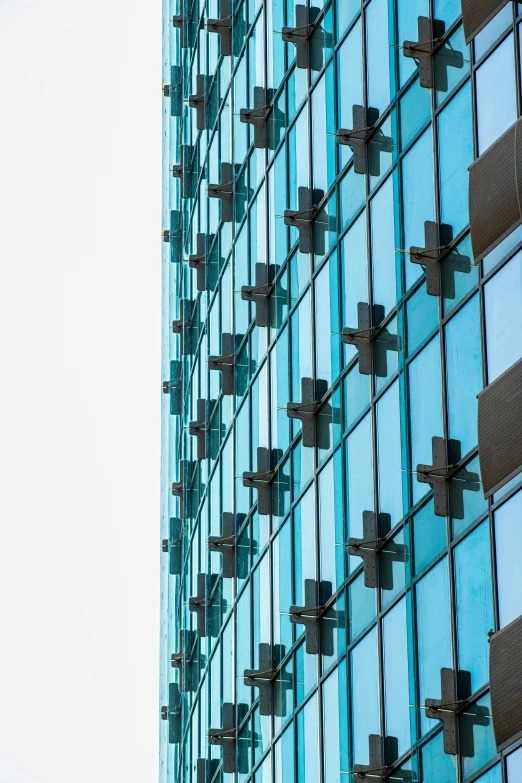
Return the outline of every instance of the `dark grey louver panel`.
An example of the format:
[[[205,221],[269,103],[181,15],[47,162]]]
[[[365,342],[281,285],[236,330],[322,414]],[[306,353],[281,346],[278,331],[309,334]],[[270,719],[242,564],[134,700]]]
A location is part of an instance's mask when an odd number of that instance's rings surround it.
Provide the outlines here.
[[[522,615],[490,638],[490,676],[491,710],[495,739],[498,752],[522,735]]]
[[[522,119],[516,123],[482,155],[477,160],[470,168],[469,195],[470,228],[474,258],[476,263],[490,252],[522,222]]]
[[[469,43],[484,27],[510,0],[462,0],[462,13],[466,42]]]
[[[522,358],[478,395],[478,437],[480,465],[484,495],[487,498],[522,471]]]

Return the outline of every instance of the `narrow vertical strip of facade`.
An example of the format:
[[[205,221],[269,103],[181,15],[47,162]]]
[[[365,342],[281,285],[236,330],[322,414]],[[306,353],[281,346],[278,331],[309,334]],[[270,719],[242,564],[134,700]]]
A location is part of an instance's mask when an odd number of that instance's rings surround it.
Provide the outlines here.
[[[497,0],[163,0],[163,301],[161,735],[161,783],[522,783],[522,204],[521,3]]]

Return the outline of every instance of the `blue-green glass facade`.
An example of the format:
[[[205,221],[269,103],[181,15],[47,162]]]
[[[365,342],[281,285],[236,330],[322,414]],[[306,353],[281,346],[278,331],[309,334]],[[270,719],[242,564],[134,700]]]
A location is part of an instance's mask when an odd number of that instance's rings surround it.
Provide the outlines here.
[[[365,779],[435,783],[519,783],[522,777],[520,741],[497,754],[489,701],[488,636],[522,614],[520,475],[487,501],[482,490],[478,455],[477,394],[522,356],[522,232],[518,228],[479,264],[474,261],[468,214],[468,169],[521,115],[519,2],[505,4],[468,46],[463,31],[460,0],[314,0],[309,6],[286,0],[164,0],[163,255],[162,578],[161,783],[350,783]],[[403,42],[419,42],[418,17],[434,19],[425,76]],[[449,753],[443,719],[426,716],[430,698],[456,720],[456,747]],[[458,692],[446,711],[440,669],[458,673]],[[427,254],[429,225],[436,226],[433,268]],[[452,712],[455,700],[467,707]]]

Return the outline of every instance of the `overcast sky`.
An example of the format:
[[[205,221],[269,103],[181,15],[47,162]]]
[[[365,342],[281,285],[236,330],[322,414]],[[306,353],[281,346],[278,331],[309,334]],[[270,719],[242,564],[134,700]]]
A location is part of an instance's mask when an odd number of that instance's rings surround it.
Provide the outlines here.
[[[161,1],[155,0],[0,0],[0,782],[5,783],[153,783],[157,780],[159,499],[160,305]]]

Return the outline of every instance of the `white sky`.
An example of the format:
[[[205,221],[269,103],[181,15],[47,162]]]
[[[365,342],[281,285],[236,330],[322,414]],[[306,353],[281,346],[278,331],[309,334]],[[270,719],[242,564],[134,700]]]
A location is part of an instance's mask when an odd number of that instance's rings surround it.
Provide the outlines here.
[[[161,141],[161,1],[151,0],[0,0],[0,783],[155,783],[157,776],[159,593],[159,493]]]

